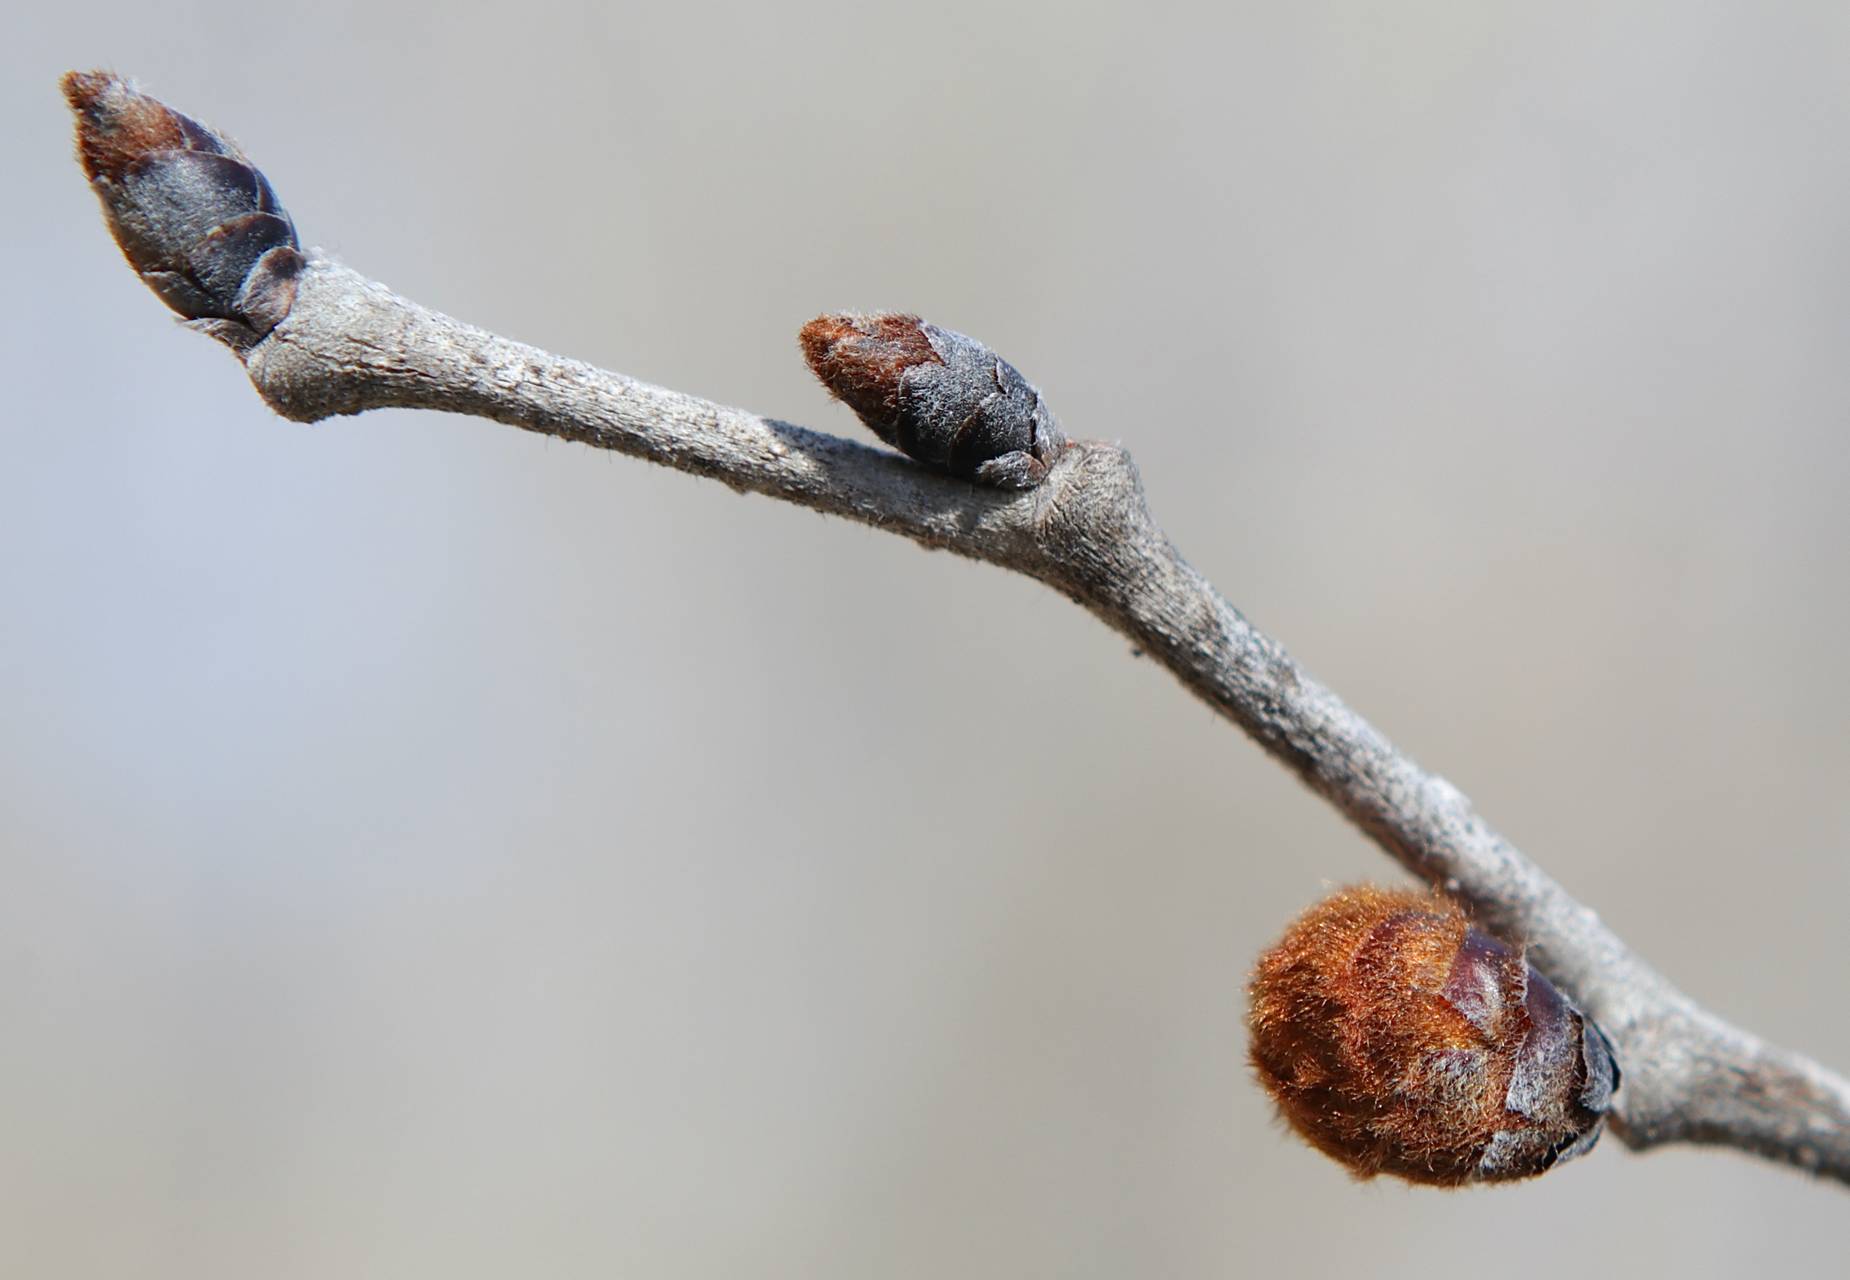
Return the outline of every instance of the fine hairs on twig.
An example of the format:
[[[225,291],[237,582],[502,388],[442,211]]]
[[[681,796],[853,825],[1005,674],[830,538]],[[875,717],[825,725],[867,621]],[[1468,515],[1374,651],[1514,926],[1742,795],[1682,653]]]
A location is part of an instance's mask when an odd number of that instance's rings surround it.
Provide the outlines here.
[[[1587,1149],[1606,1111],[1615,1135],[1636,1151],[1681,1142],[1728,1146],[1850,1184],[1850,1081],[1722,1020],[1690,999],[1484,820],[1455,786],[1418,765],[1257,629],[1182,558],[1150,513],[1135,466],[1119,445],[1065,438],[1037,392],[986,346],[908,315],[822,316],[803,329],[802,350],[823,382],[905,457],[615,374],[476,329],[423,307],[315,253],[303,254],[270,186],[231,143],[103,72],[67,76],[81,161],[130,264],[170,306],[231,348],[267,405],[300,422],[391,406],[460,412],[638,457],[881,529],[1045,582],[1118,631],[1328,801],[1410,873],[1462,904],[1367,892],[1312,911],[1332,932],[1291,935],[1263,961],[1254,992],[1255,1060],[1294,1125],[1362,1173],[1378,1170],[1449,1183],[1520,1176]],[[1324,1126],[1312,1113],[1324,1098],[1305,1061],[1330,1073],[1325,1082],[1347,1108],[1401,1070],[1450,1110]],[[1334,1051],[1372,1028],[1389,1037],[1355,1058]]]

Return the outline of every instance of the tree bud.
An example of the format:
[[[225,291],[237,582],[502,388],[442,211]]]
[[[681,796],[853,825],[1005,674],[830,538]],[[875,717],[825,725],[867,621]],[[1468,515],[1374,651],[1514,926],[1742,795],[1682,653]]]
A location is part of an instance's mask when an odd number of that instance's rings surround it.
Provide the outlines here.
[[[294,300],[297,275],[304,263],[293,224],[264,177],[235,145],[209,128],[140,93],[110,73],[67,73],[61,86],[76,117],[78,157],[100,200],[115,238],[134,270],[171,308],[187,319],[233,321],[262,337],[286,316]]]
[[[881,313],[869,315],[823,315],[805,325],[799,338],[814,374],[883,440],[930,468],[1000,488],[1023,489],[1038,485],[1066,446],[1066,439],[1040,394],[1016,369],[979,341],[904,314]]]
[[[1251,1062],[1284,1118],[1308,1142],[1364,1179],[1384,1172],[1418,1183],[1449,1185],[1529,1178],[1593,1148],[1620,1076],[1605,1034],[1507,944],[1472,927],[1460,906],[1440,894],[1361,887],[1344,889],[1308,910],[1260,960],[1251,983]]]

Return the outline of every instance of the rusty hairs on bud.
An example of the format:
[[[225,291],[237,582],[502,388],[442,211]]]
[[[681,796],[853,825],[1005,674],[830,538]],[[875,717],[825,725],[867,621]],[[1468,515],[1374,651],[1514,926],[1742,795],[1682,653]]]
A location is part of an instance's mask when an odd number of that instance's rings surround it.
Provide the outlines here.
[[[817,378],[883,440],[932,469],[1003,489],[1027,489],[1039,484],[1066,446],[1066,438],[1038,391],[1009,364],[981,342],[905,313],[823,315],[803,326],[799,339],[806,359]]]
[[[253,341],[269,333],[293,306],[297,277],[304,264],[294,226],[265,178],[234,144],[216,132],[140,92],[109,72],[67,73],[61,87],[76,118],[78,157],[102,204],[112,232],[134,270],[175,312],[190,320],[219,322],[222,336]]]
[[[1362,887],[1345,888],[1306,911],[1259,960],[1250,987],[1251,1060],[1260,1081],[1296,1133],[1363,1179],[1385,1172],[1414,1182],[1448,1186],[1531,1177],[1591,1150],[1598,1137],[1620,1074],[1604,1034],[1508,944],[1473,927],[1458,904],[1440,894]]]

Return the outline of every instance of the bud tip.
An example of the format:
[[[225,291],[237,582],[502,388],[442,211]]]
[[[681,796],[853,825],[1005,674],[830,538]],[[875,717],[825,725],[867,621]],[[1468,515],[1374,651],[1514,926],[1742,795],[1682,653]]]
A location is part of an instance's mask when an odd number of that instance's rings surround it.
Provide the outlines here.
[[[803,326],[798,338],[808,365],[830,393],[844,402],[884,439],[893,442],[891,431],[898,417],[900,380],[908,369],[926,362],[942,362],[930,343],[917,316],[900,313],[849,314],[839,313],[820,315]]]
[[[173,113],[161,103],[134,90],[126,81],[107,71],[81,72],[72,70],[61,79],[63,94],[77,118],[78,158],[87,178],[120,181],[131,163],[149,151],[185,147],[185,136]]]

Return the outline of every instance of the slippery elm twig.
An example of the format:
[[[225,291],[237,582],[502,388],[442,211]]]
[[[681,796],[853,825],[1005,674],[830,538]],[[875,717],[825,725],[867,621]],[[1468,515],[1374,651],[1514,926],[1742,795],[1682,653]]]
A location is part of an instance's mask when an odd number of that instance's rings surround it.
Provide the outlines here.
[[[867,524],[1050,584],[1119,631],[1332,803],[1409,872],[1461,900],[1487,929],[1525,944],[1527,958],[1606,1031],[1624,1075],[1610,1118],[1621,1139],[1637,1150],[1680,1141],[1731,1146],[1850,1184],[1850,1083],[1802,1056],[1771,1046],[1695,1004],[1637,956],[1590,911],[1492,829],[1453,785],[1423,770],[1255,628],[1181,557],[1151,517],[1133,461],[1119,445],[1065,439],[1035,391],[988,349],[909,317],[823,317],[804,331],[804,350],[819,374],[885,438],[924,463],[641,382],[498,337],[422,307],[312,252],[304,254],[270,186],[235,146],[106,73],[69,74],[63,87],[78,120],[79,157],[130,264],[173,309],[237,353],[260,396],[282,416],[303,422],[385,406],[449,410],[610,449]],[[974,402],[976,382],[931,389],[945,371],[992,382]],[[931,419],[947,407],[984,418],[978,428]]]

